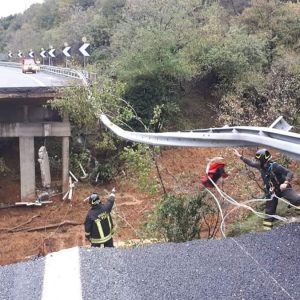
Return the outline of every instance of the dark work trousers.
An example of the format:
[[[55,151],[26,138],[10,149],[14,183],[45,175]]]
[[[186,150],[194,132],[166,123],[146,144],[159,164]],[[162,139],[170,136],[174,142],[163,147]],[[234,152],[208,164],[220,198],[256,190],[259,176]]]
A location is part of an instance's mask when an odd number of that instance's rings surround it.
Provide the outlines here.
[[[285,189],[287,190],[282,191],[280,197],[283,198],[289,202],[293,205],[298,206],[300,206],[300,195],[291,188]],[[272,198],[272,200],[266,202],[265,211],[265,213],[269,215],[273,215],[276,213],[276,209],[278,204],[278,199],[276,196]],[[265,219],[269,221],[274,221],[274,218],[272,217],[268,217],[268,215]]]
[[[102,244],[91,244],[92,247],[101,247],[103,245],[105,247],[114,247],[113,243],[113,239],[111,239],[106,242]]]

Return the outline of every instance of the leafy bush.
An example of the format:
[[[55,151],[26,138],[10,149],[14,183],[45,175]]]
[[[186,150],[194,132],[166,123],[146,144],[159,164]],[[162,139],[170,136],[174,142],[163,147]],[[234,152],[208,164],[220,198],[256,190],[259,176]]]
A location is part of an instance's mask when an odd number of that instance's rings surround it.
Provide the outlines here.
[[[155,176],[150,176],[151,171],[153,163],[153,158],[152,153],[153,149],[150,149],[148,145],[141,144],[137,144],[132,147],[125,147],[123,152],[121,158],[125,163],[125,167],[128,173],[129,177],[133,182],[137,184],[138,188],[142,191],[154,195],[157,191],[157,181]]]
[[[263,85],[256,80],[249,81],[250,79],[255,77],[253,72],[244,78],[245,85],[240,82],[236,85],[236,89],[224,96],[220,103],[220,112],[219,119],[221,124],[235,125],[270,126],[277,117],[281,115],[292,125],[297,125],[298,111],[300,95],[300,83],[299,76],[290,74],[285,68],[279,66],[270,73],[263,76],[259,73],[255,73],[257,78],[264,78],[265,82]],[[246,84],[247,78],[249,82]]]
[[[71,153],[70,158],[70,169],[78,178],[84,175],[80,167],[80,163],[82,165],[85,170],[85,167],[88,163],[90,155],[89,155],[88,151],[83,151],[79,153]]]
[[[107,163],[105,164],[99,164],[93,171],[91,175],[91,176],[93,180],[97,180],[98,183],[105,183],[111,181],[113,177],[113,168],[111,164]]]
[[[165,194],[158,203],[154,209],[154,211],[146,225],[146,230],[150,233],[155,234],[158,238],[162,238],[169,242],[182,242],[200,238],[200,232],[202,224],[202,221],[206,222],[204,217],[211,213],[215,214],[217,212],[208,205],[206,192],[202,192],[192,197],[178,196],[170,194]],[[210,232],[215,233],[215,229]]]
[[[9,169],[6,165],[4,159],[0,157],[0,174],[4,175],[5,174],[9,171]]]
[[[176,93],[172,88],[170,82],[161,78],[159,78],[159,74],[157,74],[153,77],[138,77],[134,79],[134,85],[129,86],[124,97],[134,108],[137,114],[143,121],[148,127],[151,122],[153,116],[153,112],[157,107],[161,107],[160,112],[160,116],[161,120],[164,120],[164,123],[168,123],[168,121],[176,119],[176,115],[179,110],[175,100],[177,99]],[[135,120],[130,121],[130,126],[136,130],[143,130],[140,123]]]

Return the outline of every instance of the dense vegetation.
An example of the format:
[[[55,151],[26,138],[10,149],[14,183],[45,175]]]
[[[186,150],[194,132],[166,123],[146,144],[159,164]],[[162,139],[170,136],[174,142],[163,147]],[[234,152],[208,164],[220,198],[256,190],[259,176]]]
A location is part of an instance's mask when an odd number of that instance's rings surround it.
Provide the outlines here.
[[[25,13],[0,19],[0,51],[5,52],[22,50],[24,54],[35,48],[37,54],[40,48],[51,45],[60,50],[66,42],[73,47],[80,45],[83,36],[91,44],[92,54],[88,61],[89,68],[108,78],[114,78],[126,85],[122,96],[129,101],[143,121],[149,125],[155,107],[161,107],[160,123],[166,126],[172,124],[172,116],[179,113],[179,99],[187,96],[190,91],[197,88],[202,79],[208,81],[208,87],[219,101],[215,107],[219,117],[218,123],[268,125],[279,115],[283,115],[294,125],[298,125],[299,93],[299,68],[300,6],[299,1],[259,0],[252,1],[166,0],[145,1],[139,0],[46,0],[43,4],[32,5]],[[79,57],[74,54],[72,64],[78,64]],[[61,62],[61,54],[54,63]]]
[[[215,112],[215,125],[254,125],[269,126],[280,114],[297,129],[299,125],[300,89],[300,1],[260,0],[246,1],[187,0],[46,0],[43,4],[32,5],[25,13],[0,19],[0,52],[17,51],[21,49],[23,53],[51,45],[60,50],[66,42],[73,46],[80,45],[83,36],[91,45],[92,52],[87,66],[89,70],[97,73],[99,80],[88,89],[79,87],[68,89],[53,105],[67,111],[76,126],[73,132],[73,150],[80,161],[89,160],[90,155],[95,159],[96,177],[100,172],[106,180],[110,178],[115,164],[129,157],[133,163],[131,150],[120,156],[120,151],[124,146],[110,137],[109,133],[100,130],[101,140],[95,125],[101,112],[105,112],[119,124],[125,123],[135,129],[157,131],[173,128],[181,129],[192,124],[197,126],[196,120],[183,121],[181,117],[184,108],[181,101],[194,92],[209,96],[204,104],[211,107]],[[135,168],[143,173],[146,167],[137,157],[145,157],[145,147],[135,147]],[[74,53],[71,64],[75,67],[81,64],[80,57]],[[84,137],[84,149],[77,143],[78,137]],[[193,100],[196,108],[203,101],[201,97]],[[53,63],[64,64],[62,54]],[[112,162],[98,164],[99,159]],[[149,157],[155,157],[154,151]],[[213,98],[213,103],[208,102]]]

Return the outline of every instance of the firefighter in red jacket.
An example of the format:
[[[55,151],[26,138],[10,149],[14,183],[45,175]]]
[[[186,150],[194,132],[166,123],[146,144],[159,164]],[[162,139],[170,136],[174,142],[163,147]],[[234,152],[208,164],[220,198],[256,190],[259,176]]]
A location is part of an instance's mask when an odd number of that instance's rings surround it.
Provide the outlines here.
[[[85,229],[85,236],[90,242],[92,247],[100,247],[102,244],[105,247],[113,247],[113,224],[111,216],[111,211],[115,201],[115,189],[113,189],[106,203],[102,203],[98,194],[96,193],[91,194],[88,199],[91,206],[86,217],[84,225]]]

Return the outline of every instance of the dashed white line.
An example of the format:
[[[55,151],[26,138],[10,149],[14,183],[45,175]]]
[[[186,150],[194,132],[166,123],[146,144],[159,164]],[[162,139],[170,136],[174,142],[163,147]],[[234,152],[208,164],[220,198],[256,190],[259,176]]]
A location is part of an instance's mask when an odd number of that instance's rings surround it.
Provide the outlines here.
[[[44,280],[43,285],[42,300],[64,300],[68,299],[77,300],[82,300],[82,293],[80,275],[79,247],[75,247],[73,248],[67,249],[57,252],[49,254],[46,257]]]

